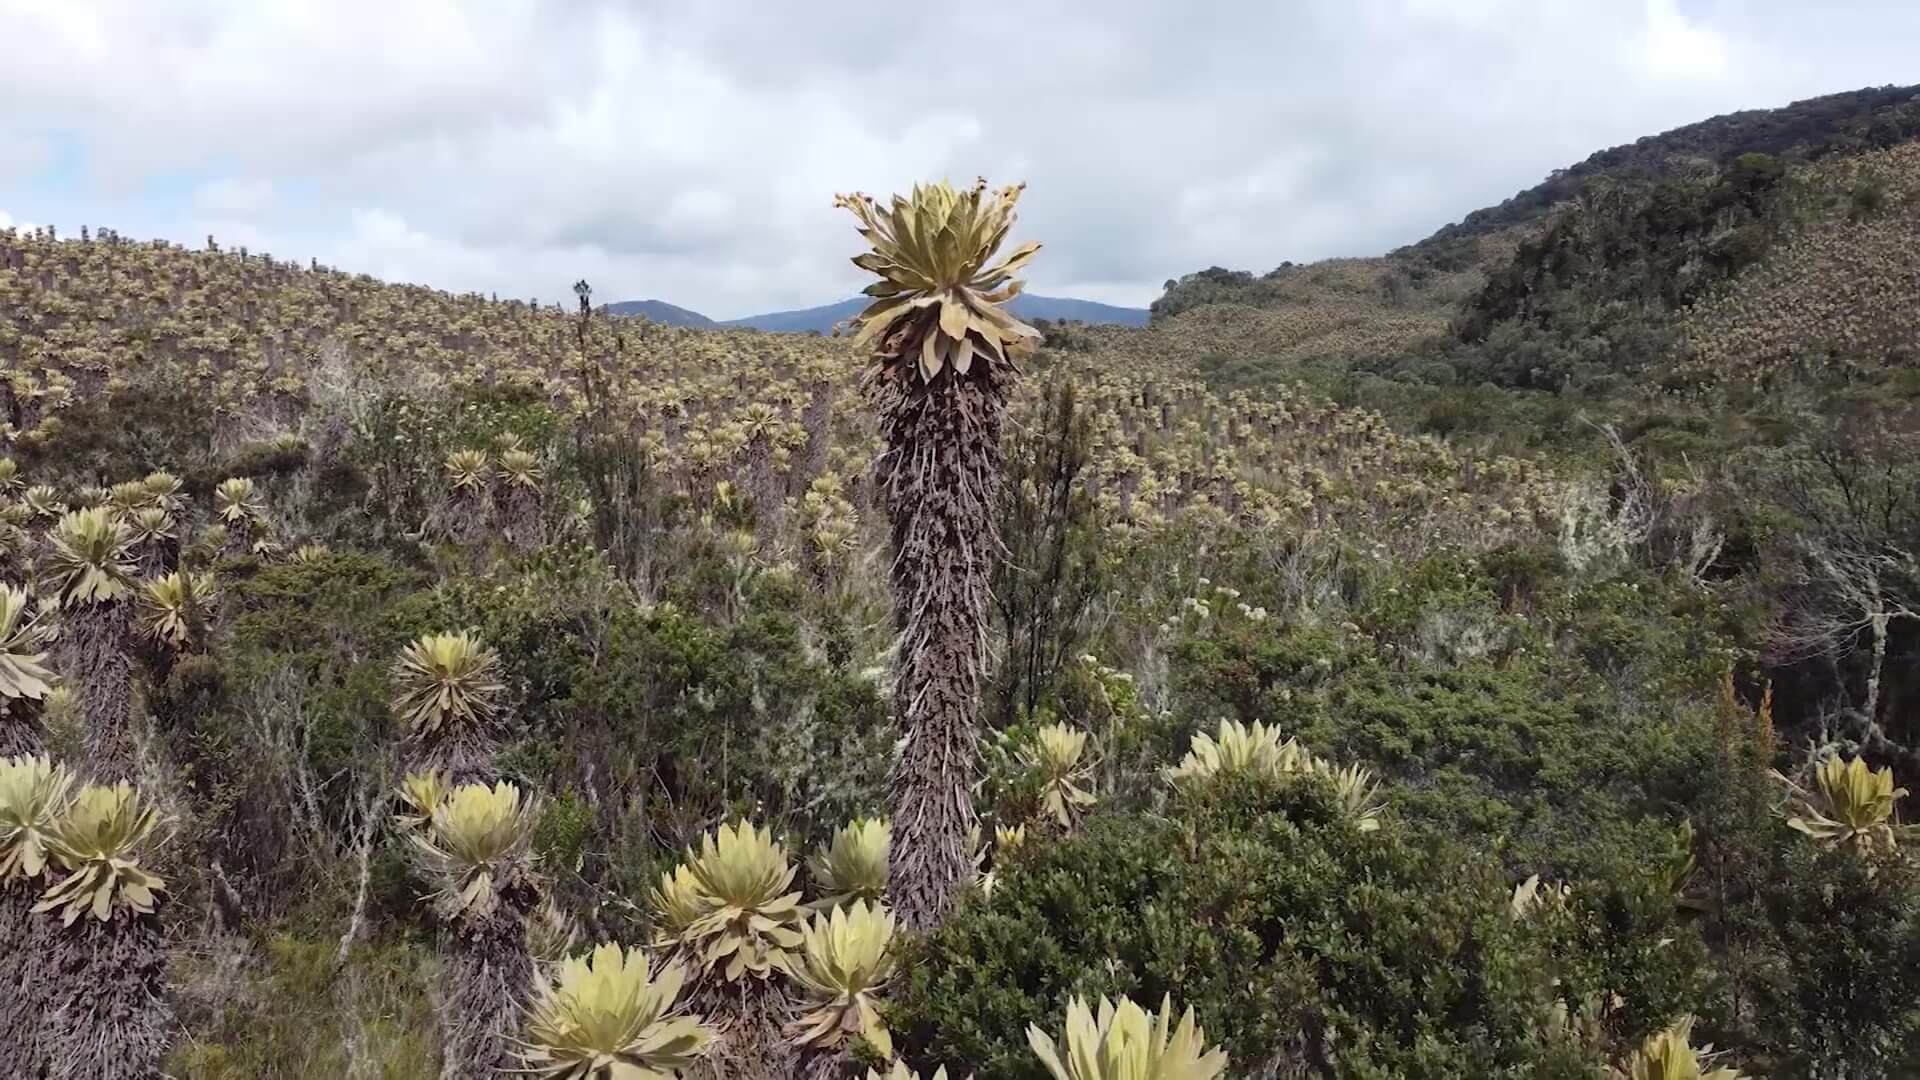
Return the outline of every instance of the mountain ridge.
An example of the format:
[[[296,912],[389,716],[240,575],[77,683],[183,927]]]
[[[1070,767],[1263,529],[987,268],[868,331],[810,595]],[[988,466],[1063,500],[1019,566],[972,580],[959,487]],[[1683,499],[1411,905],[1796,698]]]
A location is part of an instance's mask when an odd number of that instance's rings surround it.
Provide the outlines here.
[[[605,308],[612,315],[641,316],[672,325],[711,329],[730,328],[756,329],[770,332],[831,333],[835,325],[850,320],[870,302],[866,297],[853,297],[838,302],[806,308],[763,313],[730,320],[715,320],[698,312],[656,299],[615,302]],[[1131,308],[1080,299],[1021,294],[1007,305],[1015,316],[1024,320],[1075,321],[1099,325],[1146,326],[1150,312],[1144,308]]]
[[[1234,371],[1254,378],[1259,367],[1310,363],[1393,375],[1416,382],[1482,382],[1549,390],[1654,371],[1693,379],[1704,367],[1690,358],[1710,333],[1717,365],[1743,349],[1771,367],[1799,347],[1858,354],[1864,342],[1888,345],[1905,334],[1911,240],[1896,240],[1909,221],[1920,131],[1920,85],[1856,90],[1717,116],[1591,154],[1495,206],[1480,208],[1418,242],[1380,255],[1283,264],[1263,274],[1214,266],[1171,279],[1151,308],[1156,326],[1180,319],[1244,354]],[[1774,250],[1796,251],[1800,273],[1824,280],[1828,296],[1877,298],[1851,301],[1847,334],[1833,339],[1804,331],[1830,323],[1819,296],[1789,286],[1786,270],[1774,269],[1767,302],[1800,312],[1801,330],[1771,321],[1766,341],[1750,341],[1735,332],[1747,315],[1725,304],[1710,318],[1682,319],[1696,301],[1760,286],[1738,280],[1748,268],[1763,269]]]
[[[1558,205],[1577,196],[1589,179],[1602,176],[1623,179],[1656,180],[1684,170],[1696,161],[1724,168],[1742,154],[1764,153],[1789,162],[1812,161],[1831,155],[1886,149],[1920,135],[1920,85],[1889,85],[1812,96],[1777,107],[1735,110],[1595,152],[1581,161],[1553,171],[1546,178],[1495,205],[1475,210],[1424,239],[1388,254],[1429,253],[1450,243],[1537,221]]]
[[[1591,180],[1652,183],[1694,172],[1729,168],[1743,154],[1765,154],[1790,165],[1886,149],[1920,136],[1920,85],[1868,87],[1802,99],[1782,106],[1725,113],[1602,150],[1559,169],[1500,203],[1475,209],[1420,240],[1386,252],[1341,256],[1309,263],[1284,262],[1266,273],[1213,266],[1170,279],[1150,310],[1160,319],[1209,303],[1240,303],[1260,307],[1301,304],[1300,280],[1335,264],[1346,268],[1341,277],[1352,279],[1357,266],[1369,267],[1364,289],[1347,279],[1341,291],[1371,293],[1401,305],[1444,280],[1440,306],[1452,306],[1461,275],[1483,273],[1503,265],[1524,238],[1541,229],[1556,210],[1577,198]]]

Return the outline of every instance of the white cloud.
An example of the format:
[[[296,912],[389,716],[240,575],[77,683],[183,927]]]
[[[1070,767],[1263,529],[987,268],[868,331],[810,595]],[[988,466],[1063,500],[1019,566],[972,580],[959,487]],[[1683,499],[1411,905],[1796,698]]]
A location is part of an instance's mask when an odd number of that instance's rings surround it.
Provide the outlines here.
[[[0,128],[0,186],[11,180],[31,176],[45,169],[52,160],[52,151],[45,139],[25,133],[15,133],[9,136]]]
[[[1712,80],[1724,77],[1730,66],[1730,46],[1723,34],[1683,16],[1675,0],[1646,0],[1645,9],[1646,27],[1638,41],[1638,63],[1643,71],[1656,77],[1703,80]]]
[[[990,69],[930,64],[925,16],[911,5],[780,5],[730,0],[671,6],[592,0],[294,2],[290,0],[0,0],[0,40],[17,43],[0,69],[0,147],[36,147],[0,160],[0,201],[39,220],[98,223],[197,244],[212,230],[223,242],[446,287],[558,298],[582,275],[606,298],[659,297],[721,317],[832,300],[859,284],[846,259],[860,243],[831,195],[850,188],[885,193],[930,176],[1028,179],[1022,231],[1048,245],[1033,267],[1033,290],[1145,303],[1164,279],[1212,264],[1267,269],[1283,260],[1370,253],[1413,240],[1600,148],[1725,111],[1913,76],[1903,48],[1920,34],[1920,11],[1885,0],[1593,3],[1576,0],[1334,0],[1170,6],[1147,0],[1110,0],[1096,20],[1068,0],[986,5],[973,23],[1003,28]],[[1831,31],[1846,18],[1878,28],[1870,37]]]
[[[241,218],[262,216],[271,209],[275,201],[274,185],[269,180],[254,178],[228,177],[207,182],[199,186],[193,194],[193,202],[196,210],[207,215]]]

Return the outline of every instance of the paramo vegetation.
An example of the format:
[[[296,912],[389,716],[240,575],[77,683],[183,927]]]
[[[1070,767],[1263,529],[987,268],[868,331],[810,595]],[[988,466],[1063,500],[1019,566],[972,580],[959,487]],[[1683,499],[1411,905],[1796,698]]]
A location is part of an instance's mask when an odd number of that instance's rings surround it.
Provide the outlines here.
[[[872,303],[841,338],[683,329],[606,316],[582,281],[566,306],[439,293],[238,251],[134,242],[112,231],[0,233],[0,1052],[10,1074],[38,1078],[827,1078],[986,1079],[1893,1077],[1920,1075],[1920,846],[1907,789],[1920,777],[1920,460],[1898,226],[1914,209],[1901,113],[1857,140],[1804,134],[1858,115],[1813,110],[1777,129],[1745,119],[1686,167],[1587,168],[1563,199],[1520,202],[1387,258],[1175,280],[1146,330],[1018,323],[1002,307],[1042,248],[1017,231],[1018,187],[927,185],[893,198],[841,197]]]

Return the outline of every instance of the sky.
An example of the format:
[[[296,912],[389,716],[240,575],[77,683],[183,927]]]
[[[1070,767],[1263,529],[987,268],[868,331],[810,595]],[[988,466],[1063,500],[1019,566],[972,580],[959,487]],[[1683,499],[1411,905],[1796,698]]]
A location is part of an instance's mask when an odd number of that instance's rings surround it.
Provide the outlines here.
[[[928,179],[1027,181],[1016,236],[1046,245],[1029,270],[1029,291],[1135,305],[1150,303],[1167,279],[1212,265],[1263,272],[1283,262],[1379,253],[1415,240],[1600,149],[1714,115],[1870,85],[1920,83],[1920,5],[1908,0],[1120,0],[949,5],[721,0],[322,0],[0,0],[0,225],[109,226],[132,238],[239,247],[435,287],[561,302],[584,276],[600,300],[658,298],[722,318],[830,302],[860,289],[859,240],[835,192],[891,193]]]

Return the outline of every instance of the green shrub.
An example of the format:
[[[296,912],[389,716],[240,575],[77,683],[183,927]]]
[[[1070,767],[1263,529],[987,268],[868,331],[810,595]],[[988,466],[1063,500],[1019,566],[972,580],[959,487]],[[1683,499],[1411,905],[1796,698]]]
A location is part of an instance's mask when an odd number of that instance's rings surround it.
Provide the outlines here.
[[[430,1003],[420,981],[421,952],[417,947],[383,943],[355,951],[346,970],[334,969],[335,942],[277,935],[268,939],[258,962],[236,971],[212,968],[210,959],[188,958],[179,977],[217,979],[222,998],[213,1016],[194,1016],[195,1036],[178,1041],[168,1061],[168,1074],[184,1080],[242,1080],[286,1076],[338,1077],[364,1074],[386,1080],[430,1080],[438,1075],[439,1039]]]
[[[237,449],[222,465],[223,471],[229,476],[266,479],[284,477],[297,472],[307,465],[311,456],[311,449],[303,440],[251,442]]]
[[[572,871],[580,865],[592,827],[591,812],[574,791],[564,791],[546,801],[533,840],[534,850],[548,867],[558,871]]]
[[[1056,1030],[1068,995],[1119,994],[1156,1002],[1165,993],[1194,1006],[1205,1029],[1228,1049],[1236,1076],[1293,1065],[1342,1077],[1584,1076],[1579,1053],[1539,1034],[1558,960],[1540,928],[1507,917],[1509,882],[1494,863],[1445,842],[1417,841],[1395,828],[1365,834],[1342,825],[1324,780],[1301,777],[1227,782],[1176,806],[1173,818],[1140,815],[1096,816],[1078,836],[1052,843],[1003,872],[990,900],[973,902],[928,941],[892,1007],[895,1029],[910,1059],[975,1065],[982,1080],[1042,1077],[1020,1036],[1030,1022]]]
[[[1220,717],[1265,721],[1333,760],[1371,766],[1398,784],[1395,807],[1413,828],[1469,838],[1484,850],[1498,852],[1514,872],[1576,878],[1611,866],[1710,803],[1719,788],[1757,781],[1759,773],[1731,759],[1713,709],[1728,653],[1695,612],[1673,613],[1667,591],[1611,582],[1567,592],[1562,579],[1546,576],[1541,558],[1513,554],[1487,563],[1455,558],[1431,559],[1368,585],[1352,628],[1238,626],[1218,619],[1175,645],[1174,711],[1203,727]],[[1506,613],[1501,597],[1522,574],[1537,614]],[[1548,624],[1565,640],[1544,636]]]
[[[236,613],[231,622],[227,647],[235,686],[259,689],[288,674],[303,682],[311,725],[306,741],[309,762],[319,776],[336,775],[393,735],[393,723],[388,709],[387,672],[398,649],[420,633],[441,628],[421,625],[418,609],[407,602],[423,584],[417,575],[376,556],[336,551],[312,561],[265,568],[229,589]]]
[[[1731,945],[1726,1022],[1742,1042],[1763,1048],[1771,1057],[1771,1076],[1788,1078],[1912,1076],[1920,1058],[1920,870],[1910,857],[1865,862],[1848,851],[1825,849],[1775,824],[1773,853],[1753,863],[1724,920]]]
[[[21,454],[28,468],[43,464],[93,481],[98,477],[137,477],[162,468],[174,470],[188,480],[190,490],[196,473],[210,474],[208,448],[220,423],[209,397],[196,386],[143,377],[108,395],[83,400],[56,418],[61,420],[53,437]],[[219,477],[204,480],[209,488]]]
[[[671,846],[683,845],[718,817],[743,813],[808,835],[880,806],[891,738],[885,703],[872,683],[828,665],[815,653],[797,609],[806,598],[781,576],[771,575],[748,585],[739,617],[715,623],[677,602],[643,606],[605,577],[602,566],[549,553],[523,572],[456,578],[406,599],[392,617],[411,625],[473,628],[498,654],[518,697],[516,712],[521,732],[502,765],[553,792],[592,784],[605,810],[589,834],[588,851],[604,854],[618,815],[630,809],[663,815],[647,825]]]

